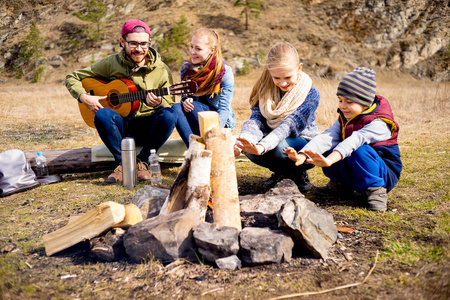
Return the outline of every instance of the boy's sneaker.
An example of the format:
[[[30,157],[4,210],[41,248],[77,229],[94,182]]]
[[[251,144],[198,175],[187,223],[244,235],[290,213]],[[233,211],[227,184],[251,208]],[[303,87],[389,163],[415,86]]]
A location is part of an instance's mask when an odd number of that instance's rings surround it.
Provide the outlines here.
[[[318,187],[314,190],[320,194],[327,195],[336,195],[345,194],[347,195],[353,193],[353,191],[348,185],[343,182],[332,181],[330,180],[326,185],[322,187]]]
[[[386,211],[387,209],[387,198],[388,200],[386,188],[382,187],[376,187],[374,188],[370,188],[366,190],[368,204],[368,208],[371,210],[376,211]]]
[[[264,187],[268,189],[270,189],[274,187],[277,183],[285,178],[283,174],[274,172],[268,180],[264,182]]]
[[[120,165],[118,166],[117,166],[115,170],[107,177],[106,182],[109,183],[115,183],[119,181],[122,181],[122,166]]]
[[[299,172],[292,176],[292,178],[291,178],[296,184],[301,193],[304,194],[311,190],[311,185],[308,174],[307,173],[305,170],[300,170]]]
[[[150,180],[151,176],[151,175],[148,170],[148,164],[144,162],[140,161],[138,161],[137,164],[137,180],[139,181]]]

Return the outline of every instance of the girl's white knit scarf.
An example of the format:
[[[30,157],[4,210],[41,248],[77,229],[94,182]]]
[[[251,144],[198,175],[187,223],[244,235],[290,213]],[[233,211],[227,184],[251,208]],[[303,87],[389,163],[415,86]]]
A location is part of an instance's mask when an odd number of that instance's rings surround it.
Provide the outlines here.
[[[279,103],[275,103],[275,101],[269,96],[265,99],[261,99],[264,101],[259,101],[259,107],[262,114],[265,118],[267,123],[270,128],[274,129],[280,125],[282,121],[283,121],[299,107],[303,104],[312,86],[312,80],[309,75],[300,70],[298,80],[292,89],[284,94]]]

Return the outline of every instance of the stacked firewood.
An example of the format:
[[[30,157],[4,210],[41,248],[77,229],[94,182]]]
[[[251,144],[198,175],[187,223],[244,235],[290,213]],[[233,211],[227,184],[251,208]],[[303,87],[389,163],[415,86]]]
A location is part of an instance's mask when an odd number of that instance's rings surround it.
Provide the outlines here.
[[[213,208],[213,221],[220,226],[236,227],[239,231],[242,229],[241,225],[239,199],[234,155],[233,150],[234,139],[230,129],[220,128],[218,114],[212,111],[199,113],[200,136],[190,135],[190,145],[177,177],[159,214],[164,215],[187,209],[197,215],[199,222],[204,222],[208,205]],[[101,204],[86,213],[71,220],[67,225],[43,237],[46,253],[49,256],[68,248],[82,241],[91,240],[91,250],[104,257],[115,259],[114,246],[128,228],[144,220],[140,210],[135,204],[124,205],[109,201]]]

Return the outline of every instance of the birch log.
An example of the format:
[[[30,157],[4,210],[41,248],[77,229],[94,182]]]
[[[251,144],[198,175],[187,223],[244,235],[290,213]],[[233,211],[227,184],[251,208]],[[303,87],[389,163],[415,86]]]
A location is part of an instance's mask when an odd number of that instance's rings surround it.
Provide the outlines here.
[[[205,142],[206,134],[211,129],[216,127],[220,127],[220,122],[218,113],[215,111],[204,111],[198,113],[199,126],[200,134],[201,137],[203,142]]]
[[[207,206],[210,195],[211,188],[210,187],[210,178],[212,154],[212,151],[206,150],[192,150],[190,158],[190,165],[187,184],[187,188],[185,198],[186,203],[185,207],[197,212],[199,212],[199,216],[202,221],[204,221],[206,216]]]
[[[212,198],[214,223],[216,223],[220,226],[230,226],[242,230],[240,215],[240,210],[238,190],[234,153],[233,149],[234,141],[231,130],[227,128],[215,127],[206,133],[206,149],[212,151],[211,176],[211,192]]]
[[[199,141],[202,137],[196,135],[190,134],[190,141],[188,151],[186,152],[184,160],[170,191],[169,196],[163,205],[161,209],[160,215],[163,215],[183,209],[185,207],[187,184],[188,178],[191,161],[191,155],[192,151],[205,149],[205,145]]]

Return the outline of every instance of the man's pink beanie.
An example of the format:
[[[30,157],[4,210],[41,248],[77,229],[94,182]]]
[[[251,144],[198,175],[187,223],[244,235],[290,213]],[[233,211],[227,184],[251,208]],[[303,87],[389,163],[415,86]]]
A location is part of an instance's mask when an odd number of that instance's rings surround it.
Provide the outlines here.
[[[149,34],[150,35],[151,34],[150,31],[149,26],[144,22],[140,20],[136,19],[131,19],[127,21],[126,21],[123,26],[121,32],[121,36],[123,36],[129,33],[138,32],[145,32]],[[142,27],[145,29],[144,30],[137,28],[135,27]]]

